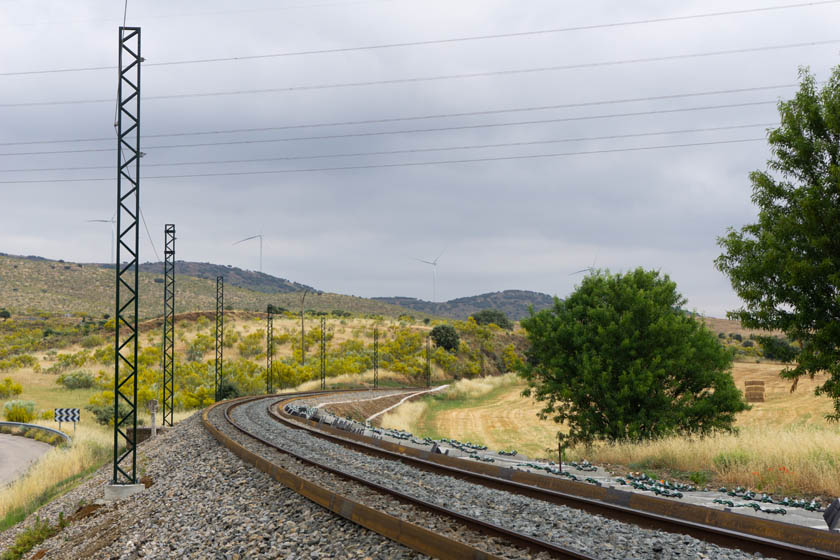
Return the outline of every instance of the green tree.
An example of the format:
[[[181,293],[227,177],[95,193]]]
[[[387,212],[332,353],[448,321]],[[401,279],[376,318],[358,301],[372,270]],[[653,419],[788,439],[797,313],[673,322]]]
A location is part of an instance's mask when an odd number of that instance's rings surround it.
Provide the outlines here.
[[[485,325],[494,324],[504,329],[509,330],[513,329],[513,324],[502,310],[486,309],[471,315],[478,325]]]
[[[452,325],[445,324],[435,326],[431,331],[430,336],[435,345],[451,352],[457,351],[460,342],[460,338],[456,330]]]
[[[8,310],[4,308],[5,309],[0,309],[0,318],[4,319],[4,321],[10,318],[11,314]]]
[[[706,327],[682,311],[685,301],[667,276],[640,268],[622,275],[598,271],[586,277],[578,288],[564,301],[556,300],[553,308],[541,311],[522,321],[532,346],[522,372],[530,387],[524,393],[546,403],[539,416],[569,424],[568,443],[590,443],[598,439],[611,441],[647,439],[673,433],[703,433],[731,429],[736,413],[747,408],[729,372],[733,356]]]
[[[758,208],[758,221],[736,230],[731,228],[718,241],[724,253],[715,261],[718,269],[728,275],[744,306],[728,314],[748,327],[780,330],[802,347],[797,364],[782,371],[781,376],[793,381],[793,389],[801,376],[827,372],[829,377],[815,392],[829,396],[834,400],[834,413],[828,418],[840,420],[840,67],[836,67],[821,89],[808,69],[800,70],[801,85],[793,99],[778,103],[781,125],[767,134],[771,157],[765,170],[751,172],[752,201]]]

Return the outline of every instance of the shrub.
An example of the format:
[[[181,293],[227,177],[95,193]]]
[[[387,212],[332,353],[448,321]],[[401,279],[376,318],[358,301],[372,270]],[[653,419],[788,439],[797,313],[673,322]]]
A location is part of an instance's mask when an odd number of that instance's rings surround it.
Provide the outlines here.
[[[460,342],[460,338],[457,332],[453,326],[444,324],[446,325],[438,325],[433,328],[431,332],[431,337],[436,346],[443,348],[448,351],[453,352],[458,349]]]
[[[753,341],[749,340],[746,340],[742,342],[742,347],[747,348],[753,347],[754,345]]]
[[[506,330],[510,330],[514,327],[512,323],[503,311],[492,309],[486,309],[471,315],[477,324],[484,325],[494,324]]]
[[[80,343],[83,348],[94,348],[102,345],[106,342],[103,337],[99,335],[89,335],[84,337],[83,337]]]
[[[7,421],[14,422],[19,422],[26,423],[32,421],[35,417],[35,403],[31,401],[13,400],[5,403],[3,410],[3,414]]]
[[[85,371],[78,371],[67,374],[59,375],[58,382],[68,389],[82,389],[94,387],[96,384],[95,378],[89,373]]]
[[[771,360],[775,360],[788,363],[795,360],[799,352],[799,348],[792,345],[787,339],[773,336],[760,336],[756,338],[762,347],[764,357]]]
[[[84,408],[92,413],[99,424],[106,425],[113,425],[114,414],[114,408],[113,404],[109,403],[100,405],[96,404],[90,404]],[[120,403],[119,408],[119,413],[122,418],[129,413],[129,409],[127,405]],[[144,423],[142,419],[138,417],[138,425],[142,425]]]
[[[732,335],[732,337],[733,339],[739,341],[737,342],[741,342],[743,339],[742,335],[736,333]]]
[[[12,381],[12,379],[7,377],[3,379],[2,383],[0,383],[0,398],[4,399],[21,394],[22,392],[22,386],[18,383]]]

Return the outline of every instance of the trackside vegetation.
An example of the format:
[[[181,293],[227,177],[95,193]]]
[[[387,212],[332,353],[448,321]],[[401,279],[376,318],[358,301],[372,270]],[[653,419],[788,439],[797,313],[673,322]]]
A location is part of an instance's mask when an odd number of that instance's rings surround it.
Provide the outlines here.
[[[569,444],[590,444],[596,441],[640,441],[675,434],[703,434],[731,430],[737,413],[747,408],[731,376],[732,354],[718,342],[717,336],[694,318],[682,311],[685,301],[667,275],[639,268],[624,274],[596,271],[584,278],[580,286],[564,301],[556,300],[553,309],[544,310],[521,322],[532,345],[521,373],[530,385],[525,392],[544,404],[540,414],[568,427],[568,433],[559,435]]]

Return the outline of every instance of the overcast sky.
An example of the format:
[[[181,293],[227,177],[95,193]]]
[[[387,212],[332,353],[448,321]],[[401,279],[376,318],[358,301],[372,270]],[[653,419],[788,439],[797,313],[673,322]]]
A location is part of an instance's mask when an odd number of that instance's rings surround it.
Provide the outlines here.
[[[431,260],[445,250],[438,267],[437,300],[507,289],[527,289],[565,296],[582,278],[569,273],[591,265],[620,272],[638,266],[660,269],[676,281],[690,308],[717,317],[740,305],[726,277],[714,269],[718,235],[756,219],[747,174],[766,166],[766,142],[715,143],[763,138],[778,116],[774,102],[792,95],[794,87],[604,104],[594,102],[796,84],[798,66],[807,65],[822,80],[840,60],[840,43],[620,64],[589,64],[840,39],[840,2],[811,2],[816,6],[633,25],[603,25],[798,3],[718,0],[666,2],[519,0],[344,0],[128,1],[127,25],[143,27],[143,130],[142,210],[160,254],[165,222],[177,224],[177,259],[228,264],[256,270],[259,266],[259,243],[231,244],[247,235],[265,234],[263,271],[329,291],[365,296],[401,295],[432,299],[432,268],[412,258]],[[114,99],[116,70],[0,76],[0,246],[1,252],[86,262],[106,261],[111,249],[109,224],[84,221],[112,218],[116,204],[115,181],[26,182],[57,179],[114,178],[115,140],[27,144],[23,142],[113,137],[114,101],[9,107],[19,103]],[[0,73],[116,65],[118,29],[124,3],[114,0],[0,0]],[[590,26],[595,28],[493,39],[172,66],[151,66],[159,62],[323,50]],[[266,93],[160,99],[155,96],[366,82],[564,66],[583,64],[582,68]],[[345,167],[493,158],[489,161],[289,173],[159,179],[153,176]],[[277,127],[579,104],[575,107],[279,130]],[[176,148],[161,146],[430,129],[449,130]],[[405,153],[272,161],[167,166],[161,164],[416,150]],[[153,137],[158,135],[270,127],[272,131]],[[157,260],[144,231],[141,261]],[[491,127],[451,128],[525,121],[552,121]],[[22,155],[8,153],[82,150],[100,151]],[[47,168],[102,166],[98,169],[43,171]],[[645,147],[703,143],[708,145],[638,150]],[[526,159],[514,156],[601,152]],[[696,132],[674,132],[743,125],[748,127]],[[455,150],[451,148],[489,144],[507,145]]]

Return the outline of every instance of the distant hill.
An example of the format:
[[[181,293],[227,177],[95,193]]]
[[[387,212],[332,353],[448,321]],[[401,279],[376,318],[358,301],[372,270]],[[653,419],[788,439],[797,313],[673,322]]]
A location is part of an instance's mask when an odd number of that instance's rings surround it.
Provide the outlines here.
[[[494,292],[473,296],[460,298],[440,303],[435,303],[414,298],[404,297],[378,297],[372,299],[385,303],[396,305],[420,312],[453,318],[464,319],[477,312],[486,309],[496,309],[505,312],[511,320],[519,320],[528,316],[530,305],[536,311],[551,307],[554,301],[553,296],[538,292],[519,290],[506,290],[499,292]]]
[[[215,281],[217,276],[224,276],[226,285],[239,287],[268,294],[302,292],[307,289],[312,292],[319,291],[312,287],[260,272],[244,270],[236,267],[215,264],[183,261],[175,261],[175,275],[182,275],[211,280]],[[140,265],[140,271],[152,274],[163,275],[163,262],[145,263]],[[114,268],[109,265],[102,265],[108,268]]]
[[[94,316],[113,315],[115,274],[113,268],[97,264],[84,264],[50,260],[37,257],[23,257],[0,254],[0,308],[7,308],[14,314],[43,311],[53,313],[82,313]],[[253,273],[263,286],[301,286],[301,291],[269,293],[241,287],[231,283],[233,278],[248,282],[250,273],[216,265],[206,265],[201,269],[207,278],[176,273],[176,313],[215,310],[215,278],[221,270],[225,278],[225,304],[227,308],[250,311],[264,311],[268,304],[299,311],[303,286],[281,279],[264,280],[259,273]],[[341,310],[359,314],[376,314],[393,317],[406,313],[404,308],[360,297],[314,291],[305,300],[306,308],[318,311]],[[159,263],[139,273],[139,315],[142,320],[162,315],[163,282],[162,267]]]

